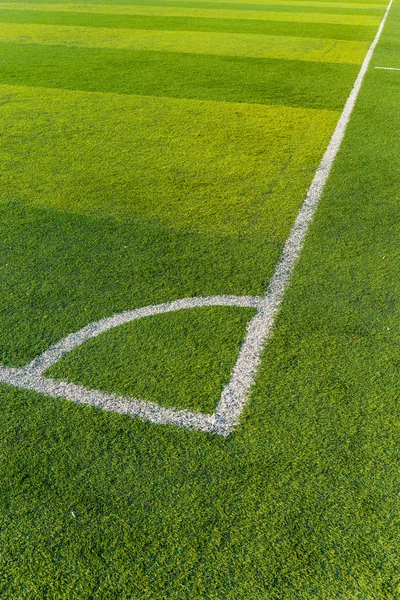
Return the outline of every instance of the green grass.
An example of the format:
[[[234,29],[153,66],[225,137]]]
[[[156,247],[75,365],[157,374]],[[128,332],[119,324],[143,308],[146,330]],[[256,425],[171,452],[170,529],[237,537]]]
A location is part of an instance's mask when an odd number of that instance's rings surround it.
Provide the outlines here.
[[[50,206],[71,212],[111,216],[122,219],[135,218],[190,230],[214,231],[220,235],[257,235],[283,244],[338,116],[337,112],[266,106],[112,94],[76,92],[8,86],[0,86],[0,97],[3,102],[3,155],[6,171],[0,186],[2,201],[27,202],[36,206]]]
[[[152,0],[144,3],[140,0],[133,0],[125,4],[118,3],[115,7],[112,3],[81,3],[75,2],[71,3],[33,2],[0,2],[0,7],[18,10],[52,11],[100,13],[117,12],[128,14],[132,11],[137,10],[130,7],[145,7],[149,10],[171,7],[178,8],[196,8],[201,9],[200,18],[206,18],[201,16],[204,10],[210,9],[215,10],[235,10],[266,12],[298,13],[299,6],[306,12],[332,14],[332,4],[304,3],[299,2],[271,4],[267,3],[247,3],[239,2],[201,1],[197,2],[182,0]],[[384,5],[358,4],[344,4],[334,3],[334,15],[346,14],[354,16],[354,14],[381,15],[384,11]]]
[[[136,5],[132,4],[127,5],[107,4],[96,5],[87,3],[83,4],[47,4],[35,4],[35,9],[39,11],[41,7],[46,11],[60,11],[60,7],[65,11],[91,13],[112,14],[181,17],[191,17],[229,19],[242,19],[276,21],[282,21],[314,23],[329,23],[343,25],[379,26],[380,16],[371,14],[347,14],[308,12],[267,11],[240,9],[235,4],[233,8],[221,9],[216,6],[212,8],[204,8],[202,4],[200,8],[184,7],[180,2],[178,6],[162,5],[148,6],[141,4]],[[32,5],[28,3],[3,3],[4,8],[18,7],[24,9]]]
[[[140,30],[84,27],[29,24],[13,24],[3,24],[0,34],[0,42],[35,43],[57,45],[144,50],[178,52],[212,55],[243,56],[258,58],[270,58],[335,63],[361,64],[369,45],[367,42],[295,37],[287,38],[280,36],[271,36],[251,34],[238,34],[214,32],[180,32],[178,38],[175,31],[151,30]]]
[[[190,232],[137,221],[123,222],[108,218],[81,216],[49,209],[40,209],[12,203],[0,205],[2,236],[0,275],[2,293],[0,297],[2,332],[0,339],[0,364],[23,366],[51,344],[91,322],[124,310],[177,298],[218,294],[255,294],[263,292],[282,248],[281,244],[269,242],[260,237],[236,236],[222,236],[215,233]]]
[[[43,10],[37,11],[29,9],[20,10],[6,9],[0,3],[0,18],[2,23],[34,23],[60,25],[70,25],[90,27],[104,27],[140,29],[151,29],[175,31],[211,31],[237,33],[246,33],[315,38],[324,38],[350,40],[361,40],[372,41],[375,34],[376,27],[345,25],[336,25],[320,23],[307,23],[263,21],[232,19],[223,19],[179,17],[166,17],[135,15],[123,15],[67,12],[48,12]]]
[[[400,156],[399,73],[369,69],[343,144],[262,361],[257,383],[237,429],[228,439],[169,426],[159,426],[1,385],[0,597],[9,600],[169,599],[256,600],[394,600],[400,596],[399,531],[399,244]],[[120,311],[188,296],[216,294],[259,294],[265,290],[294,215],[357,73],[356,65],[174,53],[11,43],[1,45],[2,199],[0,206],[0,364],[22,366],[59,339],[93,321]],[[203,308],[144,319],[105,333],[66,356],[50,370],[55,374],[93,387],[145,397],[166,404],[212,411],[238,351],[250,310],[232,308]],[[399,10],[396,2],[373,60],[373,65],[400,67]]]
[[[70,89],[86,91],[99,91],[156,96],[264,104],[332,110],[341,109],[358,71],[357,65],[235,57],[187,54],[182,53],[54,46],[27,44],[0,43],[0,55],[1,63],[0,80],[2,84]]]
[[[154,401],[162,405],[213,413],[217,404],[224,385],[228,383],[248,322],[254,314],[252,309],[224,308],[219,307],[198,309],[156,316],[125,325],[88,342],[65,357],[48,371],[46,375],[80,384],[90,389],[97,389]]]

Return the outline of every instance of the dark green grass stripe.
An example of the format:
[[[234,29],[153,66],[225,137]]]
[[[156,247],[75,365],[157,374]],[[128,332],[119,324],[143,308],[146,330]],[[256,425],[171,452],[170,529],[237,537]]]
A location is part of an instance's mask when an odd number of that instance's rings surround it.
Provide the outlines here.
[[[400,68],[400,38],[399,33],[400,11],[400,7],[396,5],[391,10],[392,14],[396,16],[397,20],[393,19],[389,19],[385,27],[385,36],[379,47],[379,51],[374,56],[373,63],[377,66],[382,66]],[[387,85],[400,86],[400,73],[397,73],[397,78],[393,76],[395,73],[391,72],[392,77],[386,77],[381,79],[382,84]],[[390,71],[388,72],[381,72],[381,75],[389,75]]]
[[[220,19],[185,17],[172,17],[133,15],[101,14],[62,12],[49,12],[29,10],[25,11],[17,10],[0,10],[0,22],[66,25],[121,28],[194,31],[208,31],[273,35],[367,41],[372,40],[376,31],[376,27],[331,24],[311,23],[262,21],[258,20]]]
[[[31,86],[37,86],[94,91],[109,91],[121,93],[240,102],[259,103],[338,110],[342,107],[358,69],[357,65],[322,63],[189,54],[86,48],[35,45],[0,44],[0,83]]]

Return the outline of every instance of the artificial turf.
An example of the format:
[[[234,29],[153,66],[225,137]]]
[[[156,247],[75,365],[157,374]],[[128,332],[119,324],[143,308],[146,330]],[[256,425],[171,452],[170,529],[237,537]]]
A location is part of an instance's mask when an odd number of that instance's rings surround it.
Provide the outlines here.
[[[219,102],[72,91],[0,85],[4,118],[2,132],[5,171],[0,186],[2,200],[24,202],[37,206],[50,206],[71,212],[163,223],[171,227],[215,232],[219,235],[258,235],[283,244],[338,116],[336,111],[319,110],[227,102]]]
[[[3,8],[4,4],[0,2],[0,17],[2,23],[35,23],[59,25],[72,25],[90,27],[104,27],[140,29],[151,29],[175,31],[208,31],[261,34],[286,36],[323,38],[349,40],[361,40],[372,41],[377,28],[369,26],[337,25],[321,23],[281,22],[231,19],[176,17],[87,13],[55,11],[36,10],[32,10],[32,4],[29,9],[17,10],[10,8]]]
[[[332,14],[332,3],[318,3],[284,2],[276,4],[270,3],[262,3],[201,1],[197,2],[180,0],[151,0],[145,4],[151,10],[157,7],[162,8],[166,6],[171,7],[197,8],[202,10],[206,9],[221,10],[226,9],[268,12],[299,13],[299,5],[305,13],[311,6],[313,14],[322,13]],[[127,7],[143,6],[143,2],[139,0],[131,0],[126,3],[111,4],[107,2],[87,2],[83,3],[75,2],[70,3],[60,2],[28,2],[1,2],[0,6],[7,7],[12,9],[25,11],[28,7],[36,11],[79,12],[98,12],[102,13],[115,12],[122,14],[128,14],[136,10]],[[356,14],[381,15],[384,4],[360,4],[334,3],[334,15],[345,14],[352,15]],[[199,12],[200,18],[204,18]]]
[[[246,4],[242,5],[233,4],[226,8],[220,8],[214,2],[211,8],[205,8],[202,2],[196,7],[180,2],[175,6],[168,2],[152,3],[148,6],[141,2],[125,4],[94,4],[88,3],[80,4],[76,3],[72,4],[64,3],[55,4],[47,3],[43,4],[17,3],[2,3],[3,8],[35,8],[35,10],[56,11],[65,11],[108,14],[183,17],[246,19],[268,21],[281,21],[315,23],[327,23],[347,25],[355,25],[376,26],[380,23],[379,8],[376,14],[366,13],[368,14],[358,13],[357,9],[343,14],[332,12],[320,13],[315,11],[307,12],[303,10],[299,12],[292,12],[289,7],[282,7],[281,11],[255,10],[249,10]]]
[[[29,24],[3,23],[0,35],[1,42],[9,42],[103,48],[127,48],[135,50],[145,50],[228,56],[242,56],[258,58],[270,58],[292,60],[304,60],[316,62],[360,64],[370,44],[364,41],[354,41],[299,37],[268,36],[263,34],[236,34],[230,33],[181,31],[178,38],[175,31],[116,29],[108,27],[102,28]]]
[[[48,376],[78,383],[89,388],[155,401],[161,405],[194,410],[207,413],[213,413],[224,385],[228,384],[245,332],[247,323],[254,314],[253,310],[228,307],[197,309],[157,316],[127,324],[90,341],[66,356],[47,372]]]
[[[263,359],[253,395],[235,432],[226,438],[136,420],[1,385],[0,598],[72,598],[280,600],[394,599],[400,596],[399,531],[399,343],[398,314],[400,144],[398,138],[400,89],[398,72],[374,70],[373,65],[400,67],[398,32],[400,13],[395,3],[366,79],[344,142]],[[0,76],[4,121],[1,219],[1,313],[0,364],[21,366],[59,339],[90,322],[119,311],[187,296],[215,294],[258,294],[265,290],[294,215],[358,70],[357,65],[88,48],[2,43],[7,63],[1,63]],[[106,333],[64,358],[53,368],[55,373],[114,391],[147,394],[153,399],[210,410],[235,358],[248,314],[246,309],[217,308],[154,317]],[[229,187],[236,172],[244,206],[257,206],[249,219]],[[225,213],[212,197],[226,189]],[[180,202],[176,196],[177,181],[183,187]],[[135,164],[144,188],[135,183]],[[144,200],[147,188],[156,202]],[[201,197],[202,185],[211,192]]]
[[[123,94],[238,102],[332,110],[341,109],[358,71],[358,65],[331,63],[322,63],[236,56],[200,55],[189,53],[146,51],[137,51],[126,49],[75,47],[0,42],[0,57],[1,61],[0,84],[94,91],[114,92]]]

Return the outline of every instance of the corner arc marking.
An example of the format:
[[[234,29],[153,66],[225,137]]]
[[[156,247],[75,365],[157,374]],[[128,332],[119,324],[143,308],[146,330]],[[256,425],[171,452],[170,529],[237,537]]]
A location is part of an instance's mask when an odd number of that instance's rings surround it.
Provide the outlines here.
[[[70,351],[100,334],[120,325],[142,318],[181,310],[213,306],[231,306],[241,308],[256,308],[258,313],[265,298],[258,296],[222,296],[214,296],[185,298],[156,305],[152,305],[119,313],[88,325],[62,339],[41,354],[25,367],[19,368],[0,366],[0,383],[40,393],[55,398],[66,398],[78,404],[87,404],[104,410],[116,412],[160,424],[168,424],[225,436],[230,434],[232,428],[220,420],[217,422],[215,415],[170,408],[152,402],[89,389],[69,382],[44,377],[43,373]]]
[[[90,339],[99,335],[104,332],[137,319],[186,309],[216,306],[231,306],[245,308],[258,308],[263,301],[263,297],[253,296],[227,296],[189,297],[156,305],[152,305],[118,313],[94,322],[69,335],[50,347],[25,367],[26,370],[33,373],[42,374],[52,365],[56,363],[61,357]]]

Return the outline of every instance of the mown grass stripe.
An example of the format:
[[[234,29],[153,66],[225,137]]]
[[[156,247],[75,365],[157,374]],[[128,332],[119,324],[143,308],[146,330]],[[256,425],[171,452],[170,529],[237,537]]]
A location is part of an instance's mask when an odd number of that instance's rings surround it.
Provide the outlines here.
[[[102,91],[157,96],[265,104],[277,104],[298,107],[338,110],[342,107],[357,71],[357,66],[348,64],[322,63],[210,55],[122,50],[95,48],[2,43],[0,47],[0,58],[2,66],[0,73],[0,83],[30,86],[39,86],[91,91]]]
[[[371,10],[380,9],[383,14],[386,4],[377,2],[373,3],[368,2],[362,3],[356,0],[353,2],[336,2],[335,0],[329,1],[297,0],[272,0],[265,2],[260,2],[256,0],[154,0],[119,0],[115,3],[119,6],[133,6],[137,5],[156,6],[158,5],[165,6],[177,4],[178,6],[182,4],[191,5],[195,4],[204,5],[211,4],[214,6],[222,6],[228,4],[234,6],[238,5],[247,6],[249,9],[254,6],[256,11],[259,7],[264,7],[267,11],[276,6],[278,10],[280,9],[285,10],[285,7],[308,7],[313,10],[319,8],[339,8],[359,10],[364,10],[368,13]],[[16,4],[20,6],[24,5],[28,8],[46,4],[57,5],[73,4],[78,5],[82,4],[82,0],[69,0],[60,2],[56,0],[33,0],[35,1],[23,2],[18,1],[14,2],[4,1],[0,4],[11,5]],[[86,5],[110,5],[109,0],[87,0]]]
[[[361,62],[368,48],[368,42],[350,41],[324,40],[316,38],[289,38],[277,36],[230,34],[215,32],[190,32],[180,31],[178,36],[174,31],[116,29],[108,28],[92,28],[30,24],[3,24],[0,30],[0,42],[28,43],[107,48],[210,54],[309,61],[359,64]]]
[[[170,8],[174,7],[179,8],[185,8],[205,10],[233,10],[263,12],[273,12],[292,13],[305,12],[314,13],[344,15],[348,14],[351,15],[382,15],[384,7],[370,7],[368,6],[363,8],[341,7],[334,6],[334,11],[332,6],[322,6],[287,4],[282,5],[279,3],[270,4],[231,2],[228,0],[217,2],[210,0],[161,0],[141,2],[136,0],[129,6],[145,6],[154,8],[161,7]]]
[[[64,3],[73,4],[81,4],[83,0],[30,0],[26,2],[18,2],[20,5],[21,3],[33,5],[40,4],[66,4]],[[345,0],[345,3],[349,5],[374,6],[381,6],[384,10],[386,6],[385,2],[381,0],[375,0],[372,2],[367,1],[363,2],[359,0]],[[95,5],[110,4],[109,0],[86,0],[85,4]],[[123,5],[128,6],[140,3],[140,0],[118,0],[118,5]],[[337,4],[336,0],[318,0],[316,4],[324,3],[333,7]],[[161,2],[165,0],[146,0],[146,4],[150,5],[154,3]],[[282,4],[277,0],[267,0],[266,5],[271,4]],[[300,0],[314,5],[314,0]],[[260,4],[260,0],[252,0],[252,3]],[[296,0],[288,0],[291,2],[298,4]],[[204,0],[208,2],[212,0]],[[224,2],[227,0],[220,0]]]
[[[161,16],[167,16],[207,18],[263,20],[315,23],[325,23],[368,26],[378,26],[381,19],[377,16],[365,15],[359,15],[319,14],[311,12],[268,12],[231,9],[233,10],[187,8],[158,6],[111,5],[69,4],[34,4],[35,10],[78,12],[92,13]],[[30,6],[23,3],[1,3],[0,8],[17,9],[24,10]]]
[[[370,3],[331,2],[307,0],[273,0],[262,2],[258,2],[254,0],[186,0],[146,0],[146,5],[159,5],[184,4],[188,5],[193,4],[205,5],[212,4],[220,6],[235,5],[243,5],[256,10],[262,7],[265,10],[269,10],[273,7],[284,10],[291,7],[308,7],[314,11],[326,8],[330,9],[334,6],[335,10],[342,9],[349,9],[358,12],[358,10],[364,10],[368,13],[371,10],[379,9],[383,13],[386,4]],[[130,0],[130,5],[145,3],[138,0]]]
[[[243,295],[262,292],[281,251],[281,245],[268,241],[264,235],[250,236],[242,233],[237,236],[221,235],[217,232],[201,232],[168,227],[159,223],[101,217],[97,214],[85,215],[12,201],[0,203],[0,223],[2,246],[0,269],[0,311],[1,315],[0,362],[11,367],[22,366],[68,334],[104,317],[132,308],[161,303],[169,299],[217,294],[235,295],[238,290]],[[37,268],[40,268],[40,285],[37,278]]]
[[[63,12],[51,12],[28,10],[6,10],[0,9],[0,22],[23,23],[34,23],[60,25],[70,25],[90,27],[102,27],[144,29],[153,29],[175,31],[212,31],[286,36],[368,41],[372,40],[375,34],[375,27],[312,23],[314,24],[284,22],[240,20],[236,19],[222,19],[179,17],[159,17],[140,15],[114,15],[87,13]]]
[[[358,7],[354,8],[350,7],[337,7],[336,4],[333,11],[331,6],[317,6],[301,5],[300,7],[294,4],[264,4],[256,3],[252,4],[240,3],[241,2],[231,3],[230,1],[218,2],[206,0],[162,0],[141,2],[140,0],[136,0],[128,6],[146,7],[154,9],[159,8],[195,9],[206,10],[221,10],[250,11],[266,13],[272,12],[293,13],[306,12],[316,14],[320,14],[351,15],[382,15],[383,11],[383,7],[366,7],[362,8]],[[5,8],[9,8],[12,3],[6,3]],[[35,5],[26,4],[27,9]],[[26,3],[18,3],[19,6]],[[120,6],[117,2],[115,6]]]
[[[6,173],[12,173],[13,184],[6,175],[0,183],[2,200],[27,202],[40,206],[51,206],[60,210],[161,223],[173,227],[214,232],[223,235],[256,234],[279,244],[284,239],[321,154],[337,119],[336,111],[247,104],[70,91],[7,86],[0,86],[1,97],[6,103],[3,107],[2,147]]]

